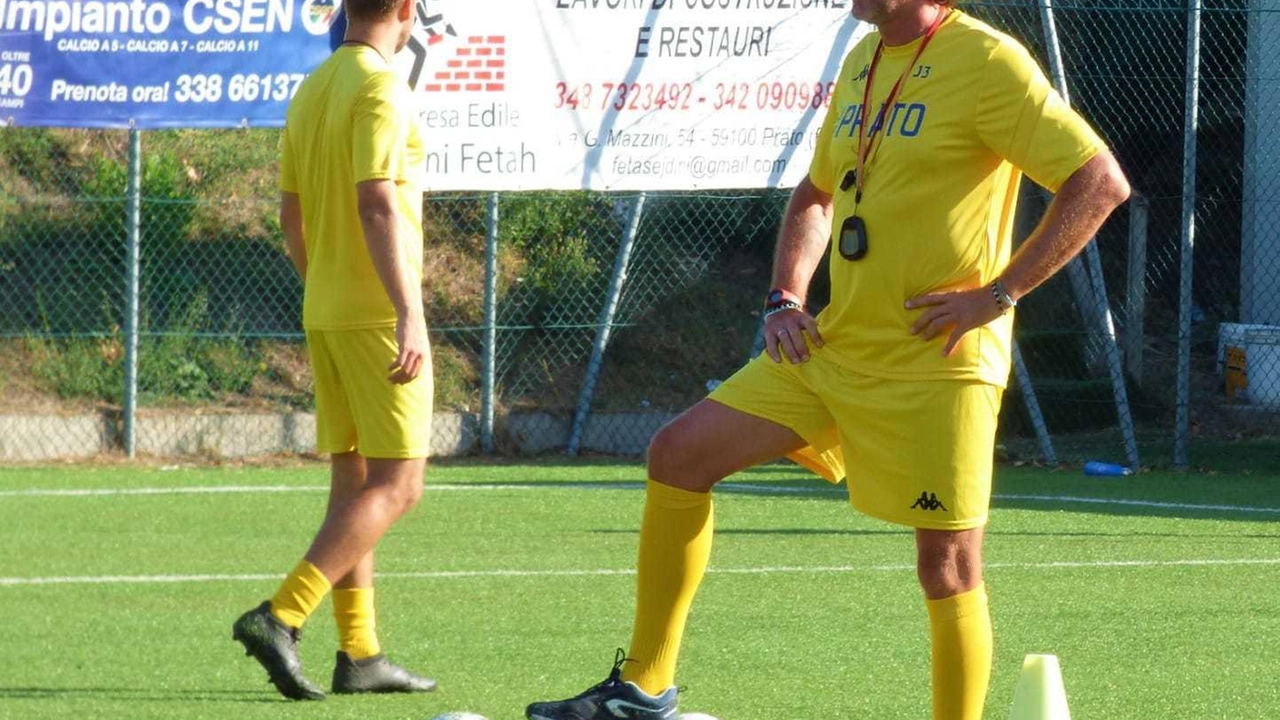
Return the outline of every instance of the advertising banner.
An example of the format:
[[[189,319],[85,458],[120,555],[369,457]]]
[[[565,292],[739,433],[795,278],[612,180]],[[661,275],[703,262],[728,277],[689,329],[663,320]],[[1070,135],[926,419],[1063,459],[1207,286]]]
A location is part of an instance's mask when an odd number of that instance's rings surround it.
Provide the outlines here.
[[[424,170],[428,190],[494,191],[547,189],[680,190],[792,186],[804,176],[843,56],[868,29],[850,16],[851,0],[416,0],[417,28],[394,64],[411,88],[427,152]],[[298,85],[341,38],[340,0],[0,0],[0,121],[21,126],[136,128],[280,126]]]
[[[421,126],[427,147],[427,187],[436,190],[513,190],[526,189],[673,190],[794,186],[805,174],[843,57],[868,28],[852,18],[849,0],[438,0],[426,4],[433,22],[420,28],[426,57],[411,67],[409,80],[421,101]]]
[[[339,0],[0,0],[0,117],[7,125],[118,128],[282,126],[287,105],[304,76],[329,54],[329,28]]]

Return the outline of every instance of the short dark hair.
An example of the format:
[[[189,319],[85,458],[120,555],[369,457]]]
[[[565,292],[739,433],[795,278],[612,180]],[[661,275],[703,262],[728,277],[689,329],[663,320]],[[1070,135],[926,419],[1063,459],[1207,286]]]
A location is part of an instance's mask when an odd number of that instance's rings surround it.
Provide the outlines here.
[[[346,13],[351,19],[368,21],[382,19],[393,13],[401,0],[345,0],[343,4]]]

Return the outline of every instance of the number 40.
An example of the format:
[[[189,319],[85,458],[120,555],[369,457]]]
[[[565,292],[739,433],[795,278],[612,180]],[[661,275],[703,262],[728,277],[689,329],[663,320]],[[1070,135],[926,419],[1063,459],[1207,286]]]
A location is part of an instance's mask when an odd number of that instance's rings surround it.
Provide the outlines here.
[[[13,65],[4,63],[0,68],[0,95],[12,95],[18,97],[23,97],[30,91],[33,81],[33,73],[30,65],[24,64]]]

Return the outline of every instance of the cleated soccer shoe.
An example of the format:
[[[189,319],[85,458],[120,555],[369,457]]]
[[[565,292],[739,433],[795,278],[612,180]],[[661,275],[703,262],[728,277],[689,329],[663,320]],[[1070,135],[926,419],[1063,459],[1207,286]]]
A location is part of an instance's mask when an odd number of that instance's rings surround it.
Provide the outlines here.
[[[332,681],[332,691],[336,694],[377,693],[403,693],[430,692],[436,689],[436,682],[431,679],[418,676],[388,661],[383,653],[359,660],[353,660],[346,652],[338,651]]]
[[[671,687],[658,696],[650,696],[633,683],[621,681],[621,667],[627,660],[623,651],[619,650],[612,671],[607,679],[572,698],[560,701],[535,703],[528,706],[526,713],[528,720],[677,720],[677,688]]]
[[[295,700],[324,700],[325,693],[303,674],[297,651],[300,633],[279,621],[270,611],[270,603],[268,601],[242,615],[233,625],[233,639],[244,645],[247,655],[254,657],[268,672],[269,680],[284,697]]]

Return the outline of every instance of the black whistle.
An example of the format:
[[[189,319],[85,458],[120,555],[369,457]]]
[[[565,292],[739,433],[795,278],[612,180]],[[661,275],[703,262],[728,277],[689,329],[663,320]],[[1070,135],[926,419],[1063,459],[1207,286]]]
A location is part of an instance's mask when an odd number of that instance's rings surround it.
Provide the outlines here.
[[[848,170],[844,176],[840,184],[840,189],[842,192],[846,192],[852,188],[856,182],[856,171],[852,170]]]

